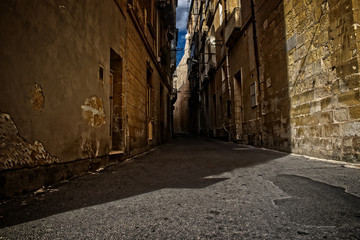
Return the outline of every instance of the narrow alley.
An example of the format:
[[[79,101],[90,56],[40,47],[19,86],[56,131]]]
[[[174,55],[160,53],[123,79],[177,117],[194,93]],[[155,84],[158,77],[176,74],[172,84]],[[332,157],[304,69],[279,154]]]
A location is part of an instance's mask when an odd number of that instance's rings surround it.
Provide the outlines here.
[[[143,155],[50,187],[37,192],[1,202],[0,209],[0,239],[327,239],[360,239],[360,172],[354,164],[344,165],[339,162],[322,161],[263,149],[248,147],[242,145],[189,135],[179,135],[171,141]]]
[[[0,239],[287,239],[360,239],[360,0],[77,0],[7,0],[0,3]]]

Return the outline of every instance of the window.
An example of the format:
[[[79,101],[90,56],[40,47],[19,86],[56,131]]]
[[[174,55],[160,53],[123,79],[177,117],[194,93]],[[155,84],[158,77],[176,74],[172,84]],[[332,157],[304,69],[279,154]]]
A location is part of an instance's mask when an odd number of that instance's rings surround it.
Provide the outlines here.
[[[105,81],[104,80],[104,68],[102,64],[99,66],[98,76],[98,80],[101,82]]]
[[[257,105],[256,98],[256,82],[253,82],[250,86],[250,92],[251,102],[251,106],[254,107]]]
[[[148,65],[147,74],[147,112],[147,116],[150,121],[153,115],[153,108],[152,104],[153,100],[152,91],[152,70]]]

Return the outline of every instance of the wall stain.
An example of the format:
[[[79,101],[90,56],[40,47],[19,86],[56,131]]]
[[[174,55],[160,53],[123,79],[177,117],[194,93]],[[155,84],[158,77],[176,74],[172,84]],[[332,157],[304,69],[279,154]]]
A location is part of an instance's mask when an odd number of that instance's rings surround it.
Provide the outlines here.
[[[95,134],[93,133],[82,133],[81,136],[81,143],[80,147],[82,151],[82,157],[85,158],[93,158],[99,156],[100,145],[100,141],[97,139]]]
[[[93,127],[100,127],[105,124],[105,115],[104,111],[103,102],[101,98],[96,96],[92,96],[92,97],[86,99],[84,105],[81,106],[82,112],[82,116],[84,119],[88,124],[89,125]]]
[[[27,167],[34,167],[42,165],[47,165],[56,163],[60,162],[58,158],[51,156],[51,154],[47,152],[41,142],[36,141],[32,144],[27,143],[19,134],[18,130],[15,124],[9,115],[5,113],[1,113],[0,116],[0,170],[13,169],[19,169]]]
[[[41,111],[44,107],[45,98],[41,87],[39,84],[35,83],[34,86],[32,93],[31,103],[34,110]]]

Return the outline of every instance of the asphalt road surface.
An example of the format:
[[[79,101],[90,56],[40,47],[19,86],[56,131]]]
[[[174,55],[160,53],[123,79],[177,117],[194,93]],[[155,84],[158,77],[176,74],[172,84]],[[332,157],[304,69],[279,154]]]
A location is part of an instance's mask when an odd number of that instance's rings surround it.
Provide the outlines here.
[[[144,155],[108,167],[101,171],[88,174],[44,189],[37,192],[0,202],[0,239],[360,239],[360,169],[347,167],[340,163],[333,163],[261,149],[246,147],[231,143],[186,135],[182,135]]]

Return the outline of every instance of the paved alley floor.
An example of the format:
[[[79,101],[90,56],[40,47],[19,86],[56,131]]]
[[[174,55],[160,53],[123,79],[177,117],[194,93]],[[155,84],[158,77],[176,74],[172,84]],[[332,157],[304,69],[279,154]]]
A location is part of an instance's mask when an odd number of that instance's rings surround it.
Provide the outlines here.
[[[231,143],[187,135],[180,135],[169,143],[160,146],[155,150],[136,158],[110,166],[99,172],[91,173],[45,189],[35,194],[30,194],[0,202],[0,239],[360,239],[360,169],[346,167],[342,164],[313,160],[298,156],[266,150],[246,147]]]

